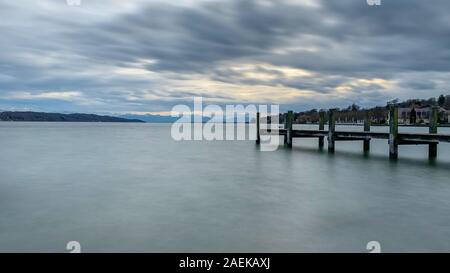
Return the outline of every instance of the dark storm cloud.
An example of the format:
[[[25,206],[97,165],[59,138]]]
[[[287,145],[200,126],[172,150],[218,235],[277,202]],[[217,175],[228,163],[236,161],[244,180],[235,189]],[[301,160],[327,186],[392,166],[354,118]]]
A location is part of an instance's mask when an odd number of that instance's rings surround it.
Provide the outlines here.
[[[190,8],[165,5],[148,5],[137,13],[125,15],[105,24],[86,26],[71,34],[74,42],[82,43],[79,48],[94,57],[119,61],[134,61],[139,58],[153,58],[159,60],[156,65],[150,66],[152,70],[188,71],[209,69],[215,62],[239,58],[257,59],[320,71],[353,73],[403,69],[408,70],[448,70],[450,66],[450,19],[447,13],[450,7],[450,2],[438,0],[432,4],[426,1],[409,1],[405,0],[389,1],[385,0],[380,8],[369,7],[364,1],[353,0],[341,1],[319,1],[321,7],[316,9],[274,1],[272,5],[262,5],[255,1],[232,1],[220,2],[209,2]],[[304,38],[298,42],[306,42],[318,48],[317,52],[297,52],[283,56],[274,55],[271,50],[290,44],[295,37]]]

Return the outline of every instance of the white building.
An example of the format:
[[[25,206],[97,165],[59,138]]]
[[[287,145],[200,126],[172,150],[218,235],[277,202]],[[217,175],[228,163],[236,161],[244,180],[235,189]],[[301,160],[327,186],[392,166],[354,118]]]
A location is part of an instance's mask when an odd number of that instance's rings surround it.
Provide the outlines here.
[[[416,123],[429,123],[432,108],[430,107],[409,107],[407,108],[399,108],[399,123],[408,124],[410,124],[411,114],[413,108],[416,113]],[[450,111],[447,110],[441,107],[439,107],[439,114],[441,118],[441,120],[445,120],[446,122],[450,122]]]

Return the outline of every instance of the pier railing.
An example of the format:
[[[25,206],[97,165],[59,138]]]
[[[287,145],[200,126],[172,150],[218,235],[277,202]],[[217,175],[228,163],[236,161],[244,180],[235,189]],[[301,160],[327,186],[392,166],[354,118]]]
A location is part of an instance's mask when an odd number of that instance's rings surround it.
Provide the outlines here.
[[[289,148],[292,148],[293,138],[318,138],[318,145],[321,150],[324,146],[324,138],[327,137],[328,143],[328,150],[331,154],[335,152],[335,143],[338,141],[363,141],[363,151],[367,154],[370,150],[370,143],[371,139],[387,139],[389,146],[389,155],[390,159],[398,159],[398,145],[429,145],[429,157],[433,159],[437,157],[438,144],[441,142],[450,142],[450,134],[438,134],[438,108],[433,106],[429,124],[429,133],[399,133],[398,114],[398,106],[390,106],[389,113],[389,133],[377,132],[371,132],[371,117],[370,112],[366,112],[363,131],[336,131],[335,109],[328,110],[328,130],[325,130],[325,112],[319,112],[319,130],[293,129],[294,116],[292,111],[289,111],[286,116],[284,129],[270,130],[260,130],[260,114],[257,112],[257,139],[256,143],[260,145],[260,134],[266,134],[284,136],[284,145]]]

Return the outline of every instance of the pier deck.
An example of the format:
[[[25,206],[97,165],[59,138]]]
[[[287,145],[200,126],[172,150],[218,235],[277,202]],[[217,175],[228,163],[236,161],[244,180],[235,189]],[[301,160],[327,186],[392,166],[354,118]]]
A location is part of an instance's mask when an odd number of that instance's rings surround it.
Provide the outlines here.
[[[446,142],[450,142],[450,134],[438,134],[416,133],[399,133],[398,136],[401,140],[416,140],[429,141]],[[335,137],[340,138],[355,138],[357,141],[359,138],[380,139],[389,139],[389,133],[380,132],[348,131],[335,131]],[[327,137],[329,132],[326,130],[314,130],[292,129],[293,138],[306,138]],[[261,134],[268,135],[278,135],[282,136],[286,135],[287,131],[286,129],[280,129],[276,130],[272,129],[270,133],[266,130],[260,130]]]
[[[292,138],[318,138],[320,149],[324,146],[324,138],[328,137],[328,151],[332,153],[334,150],[336,141],[364,141],[364,152],[370,151],[370,139],[387,139],[389,144],[389,154],[391,159],[398,159],[398,145],[429,145],[429,158],[437,158],[437,147],[440,142],[450,142],[450,134],[438,134],[437,131],[438,126],[437,121],[437,108],[433,108],[430,120],[429,129],[429,133],[398,133],[398,108],[394,106],[390,107],[389,123],[389,133],[379,132],[370,132],[370,113],[367,113],[364,125],[364,131],[336,131],[336,124],[334,116],[336,111],[332,109],[328,112],[328,118],[329,130],[324,130],[325,118],[325,112],[320,113],[319,130],[297,129],[292,129],[293,119],[293,112],[289,111],[286,118],[285,129],[260,129],[260,114],[257,115],[257,144],[260,144],[260,135],[275,135],[284,136],[284,144],[288,147],[292,147]]]

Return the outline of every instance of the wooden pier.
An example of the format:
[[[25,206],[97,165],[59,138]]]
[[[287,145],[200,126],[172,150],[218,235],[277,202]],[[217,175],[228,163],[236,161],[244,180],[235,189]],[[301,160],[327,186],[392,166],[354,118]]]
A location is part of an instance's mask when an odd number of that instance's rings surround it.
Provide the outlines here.
[[[363,131],[336,131],[335,109],[328,110],[328,122],[329,128],[325,131],[325,112],[319,112],[319,130],[303,130],[293,129],[294,114],[290,110],[286,116],[284,129],[274,129],[260,130],[260,114],[257,112],[257,139],[256,143],[260,145],[260,135],[275,135],[284,136],[284,145],[289,148],[292,148],[293,138],[318,138],[319,149],[323,149],[324,145],[324,138],[327,137],[328,143],[328,153],[335,153],[335,144],[339,141],[363,141],[363,151],[367,154],[370,150],[370,143],[371,139],[387,139],[389,146],[389,158],[394,160],[398,158],[398,145],[429,145],[429,156],[432,160],[437,157],[437,147],[440,142],[450,142],[450,134],[438,134],[438,108],[433,106],[429,126],[429,133],[399,133],[398,114],[398,107],[394,106],[390,106],[389,113],[389,132],[387,133],[370,131],[371,125],[371,116],[369,112],[366,113]]]

